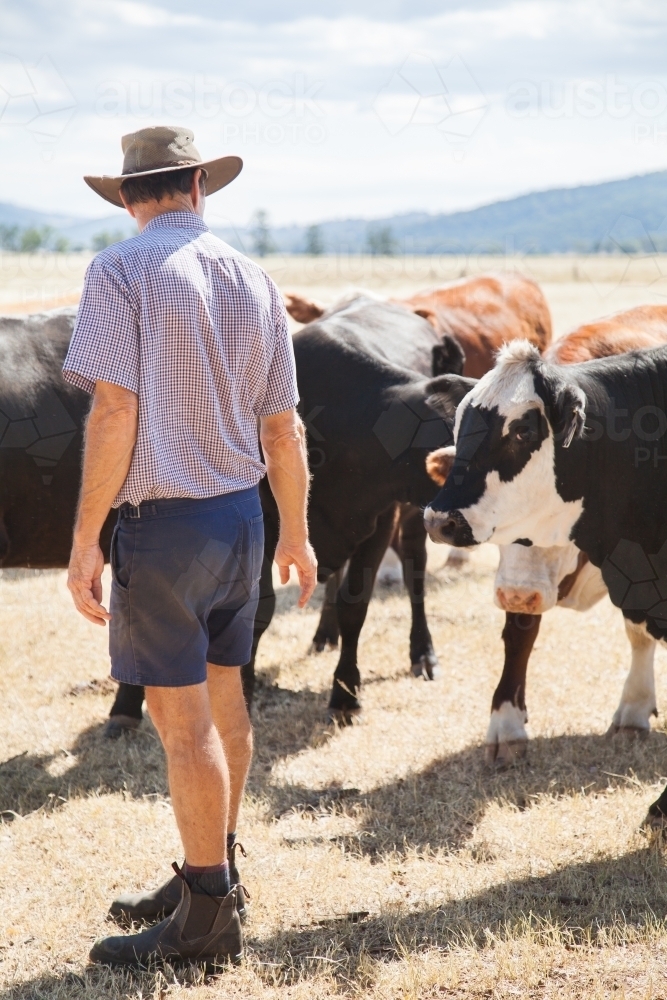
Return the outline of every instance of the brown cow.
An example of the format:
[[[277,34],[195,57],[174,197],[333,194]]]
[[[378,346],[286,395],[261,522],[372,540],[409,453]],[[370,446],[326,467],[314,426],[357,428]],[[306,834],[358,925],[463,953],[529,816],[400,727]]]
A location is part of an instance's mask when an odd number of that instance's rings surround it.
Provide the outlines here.
[[[538,634],[542,613],[557,605],[584,612],[607,593],[601,574],[571,542],[547,549],[516,544],[500,546],[500,560],[494,585],[496,603],[507,612],[504,633],[505,659],[502,677],[493,695],[490,725],[486,739],[486,756],[489,763],[506,764],[524,754],[527,743],[525,689],[528,661]],[[571,363],[624,353],[630,350],[651,348],[667,343],[667,306],[641,306],[580,327],[554,343],[545,356],[551,363]],[[609,732],[625,729],[645,731],[650,728],[650,717],[656,710],[653,664],[655,641],[625,618],[626,631],[632,648],[631,666]],[[427,459],[427,471],[438,485],[443,484],[453,461],[453,447],[432,452]],[[667,811],[667,790],[664,801]]]
[[[560,364],[577,363],[624,353],[636,349],[645,349],[664,345],[667,339],[667,305],[644,305],[581,326],[552,344],[545,357],[548,362]]]
[[[476,379],[493,367],[496,352],[505,342],[520,338],[528,339],[542,352],[550,345],[552,332],[550,312],[540,288],[532,280],[519,276],[498,274],[462,279],[442,287],[416,294],[408,298],[393,300],[428,320],[441,337],[452,337],[462,349],[465,356],[462,374]],[[309,323],[327,312],[324,306],[298,295],[285,294],[287,311],[298,322]],[[443,374],[451,371],[448,355],[439,359],[437,346],[434,350],[434,374]]]

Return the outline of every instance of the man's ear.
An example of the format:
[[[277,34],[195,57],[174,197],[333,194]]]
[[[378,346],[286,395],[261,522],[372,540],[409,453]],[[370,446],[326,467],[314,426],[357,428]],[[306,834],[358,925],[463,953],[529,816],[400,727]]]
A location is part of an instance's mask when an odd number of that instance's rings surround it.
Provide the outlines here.
[[[312,300],[309,300],[301,296],[289,293],[284,293],[284,299],[286,308],[291,317],[298,322],[305,323],[309,323],[321,317],[326,308]]]
[[[432,376],[447,374],[461,375],[465,364],[465,354],[461,346],[453,336],[447,334],[442,337],[441,343],[432,347]]]
[[[439,486],[443,486],[454,463],[456,449],[454,445],[438,449],[428,454],[426,458],[426,470],[431,479]]]
[[[478,380],[456,375],[441,375],[430,380],[426,386],[427,397],[426,404],[438,414],[448,420],[453,420],[457,407],[463,398],[476,384]]]

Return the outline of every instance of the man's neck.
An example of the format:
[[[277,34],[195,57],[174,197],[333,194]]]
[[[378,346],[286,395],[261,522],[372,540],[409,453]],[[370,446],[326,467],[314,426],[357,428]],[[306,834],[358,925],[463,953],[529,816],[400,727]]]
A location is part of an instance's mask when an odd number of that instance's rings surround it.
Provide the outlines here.
[[[197,211],[193,205],[190,198],[176,199],[178,198],[166,198],[159,201],[153,201],[138,203],[133,206],[134,210],[134,214],[140,233],[149,222],[158,217],[167,213],[179,211],[192,213],[203,217],[203,211]]]

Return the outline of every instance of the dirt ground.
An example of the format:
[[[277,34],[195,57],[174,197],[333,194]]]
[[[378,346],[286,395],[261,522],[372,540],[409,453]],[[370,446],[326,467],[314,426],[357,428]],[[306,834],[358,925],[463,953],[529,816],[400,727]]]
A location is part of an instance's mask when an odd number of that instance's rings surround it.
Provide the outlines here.
[[[207,981],[199,971],[163,969],[137,976],[86,967],[93,938],[112,931],[104,914],[117,892],[157,885],[181,856],[166,786],[163,755],[151,722],[115,743],[103,739],[100,732],[112,699],[105,634],[75,614],[61,572],[0,575],[0,1000],[144,1000],[169,997],[316,1000],[337,996],[385,998],[667,998],[667,877],[663,845],[639,830],[647,807],[667,781],[667,653],[659,649],[656,659],[659,717],[647,738],[605,737],[630,661],[620,615],[606,599],[585,615],[558,608],[545,616],[528,677],[530,747],[527,761],[503,773],[485,769],[482,746],[492,692],[500,674],[502,613],[491,604],[496,549],[484,545],[460,571],[446,566],[447,547],[430,547],[427,609],[443,676],[430,683],[410,677],[408,655],[409,605],[399,586],[377,588],[360,646],[364,713],[354,726],[340,729],[326,723],[325,711],[336,653],[309,654],[321,593],[303,613],[295,609],[295,586],[280,588],[278,612],[261,646],[255,717],[256,753],[238,835],[249,853],[240,871],[252,897],[245,964]],[[572,260],[540,273],[560,332],[574,323],[642,301],[662,301],[656,282],[622,280],[601,269],[594,281],[574,279]],[[305,274],[304,262],[268,261],[284,289],[299,289],[329,300],[352,283],[374,287],[373,261],[359,280]],[[434,283],[438,274],[399,283],[397,291]],[[10,298],[1,271],[0,292],[6,304],[35,299]]]

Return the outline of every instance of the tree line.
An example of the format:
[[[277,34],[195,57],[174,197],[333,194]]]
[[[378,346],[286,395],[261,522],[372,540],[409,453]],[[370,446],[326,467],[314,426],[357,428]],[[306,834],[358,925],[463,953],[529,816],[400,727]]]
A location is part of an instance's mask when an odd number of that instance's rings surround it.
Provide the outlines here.
[[[125,239],[127,234],[119,230],[104,230],[93,235],[87,246],[80,242],[73,242],[49,225],[22,227],[18,225],[0,225],[0,249],[11,252],[30,253],[49,251],[58,253],[73,252],[89,249],[98,252],[115,243]],[[253,216],[249,230],[252,243],[251,252],[257,256],[264,257],[279,250],[272,233],[268,213],[261,208]],[[365,252],[375,256],[386,256],[395,254],[398,249],[390,226],[369,224],[366,235]],[[315,224],[305,230],[302,252],[308,255],[317,256],[330,252],[336,252],[336,247],[327,246],[322,226]]]
[[[118,231],[103,231],[93,235],[88,248],[80,243],[74,243],[60,233],[53,227],[46,225],[40,227],[36,226],[22,227],[18,225],[0,225],[0,249],[11,252],[26,253],[35,253],[41,251],[48,251],[60,253],[90,249],[98,252],[108,246],[125,239],[125,233]]]
[[[268,213],[261,208],[254,215],[250,229],[250,234],[253,242],[252,252],[261,258],[275,252],[278,248],[271,232]],[[397,253],[398,248],[390,226],[369,224],[366,235],[365,252],[375,256],[390,256]],[[327,247],[322,227],[314,223],[305,230],[302,253],[313,256],[319,256],[327,252],[335,252],[336,248]]]

